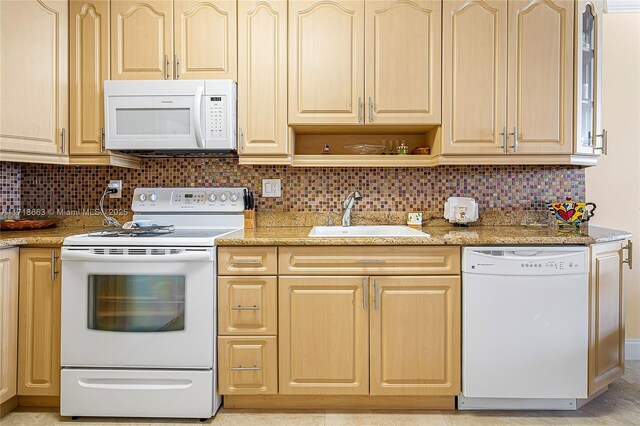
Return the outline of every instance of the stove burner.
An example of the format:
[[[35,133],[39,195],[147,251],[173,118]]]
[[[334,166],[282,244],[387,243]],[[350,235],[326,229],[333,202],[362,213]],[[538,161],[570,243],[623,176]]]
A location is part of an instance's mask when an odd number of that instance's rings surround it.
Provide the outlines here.
[[[107,228],[89,233],[88,236],[93,237],[146,237],[151,237],[169,234],[174,232],[174,225],[155,225],[153,226],[137,227],[126,229],[121,227]]]

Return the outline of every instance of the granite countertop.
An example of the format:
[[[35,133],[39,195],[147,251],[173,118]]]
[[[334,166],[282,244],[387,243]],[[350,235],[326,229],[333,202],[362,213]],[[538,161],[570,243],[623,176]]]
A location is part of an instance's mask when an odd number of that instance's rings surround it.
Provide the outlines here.
[[[307,237],[312,227],[267,227],[242,230],[231,233],[217,239],[217,245],[223,246],[288,245],[470,245],[535,245],[539,244],[550,245],[564,244],[575,245],[585,245],[604,242],[621,240],[632,237],[630,233],[601,227],[587,227],[576,230],[561,231],[556,228],[528,228],[521,226],[495,226],[451,227],[424,227],[423,231],[430,234],[431,238],[391,237],[342,238],[338,237]]]
[[[422,230],[431,235],[431,238],[398,238],[394,237],[342,238],[308,237],[311,227],[266,227],[236,231],[217,239],[217,244],[223,246],[288,245],[454,245],[485,245],[566,244],[583,245],[627,239],[632,235],[628,232],[593,226],[577,230],[563,231],[553,228],[526,228],[522,226],[478,226],[465,228],[459,227],[426,227]],[[73,235],[86,233],[101,227],[68,226],[51,228],[42,230],[0,232],[0,247],[27,245],[54,246],[62,245],[64,238]]]

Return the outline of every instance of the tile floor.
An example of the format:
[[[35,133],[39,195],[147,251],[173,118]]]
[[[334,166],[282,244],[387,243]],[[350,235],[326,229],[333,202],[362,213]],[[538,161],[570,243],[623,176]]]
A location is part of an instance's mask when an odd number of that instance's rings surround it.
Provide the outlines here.
[[[293,425],[297,426],[316,425],[361,425],[365,426],[388,425],[392,426],[415,425],[524,425],[640,425],[640,361],[628,361],[625,376],[612,384],[607,392],[578,411],[564,412],[444,412],[418,411],[287,411],[221,410],[214,418],[202,423],[197,420],[185,420],[171,419],[150,421],[145,419],[85,418],[74,421],[67,417],[60,417],[56,412],[19,409],[9,414],[0,420],[1,426],[18,425],[80,425],[84,424],[97,425],[147,425],[156,424],[165,425],[204,424],[246,426],[276,425],[280,426]]]

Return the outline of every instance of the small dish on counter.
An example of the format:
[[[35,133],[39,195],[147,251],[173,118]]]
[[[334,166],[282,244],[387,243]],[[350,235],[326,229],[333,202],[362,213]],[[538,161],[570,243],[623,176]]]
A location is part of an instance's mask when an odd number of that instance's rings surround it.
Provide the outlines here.
[[[2,219],[0,222],[0,229],[3,230],[9,231],[30,230],[43,229],[55,226],[57,224],[57,220],[51,219]]]

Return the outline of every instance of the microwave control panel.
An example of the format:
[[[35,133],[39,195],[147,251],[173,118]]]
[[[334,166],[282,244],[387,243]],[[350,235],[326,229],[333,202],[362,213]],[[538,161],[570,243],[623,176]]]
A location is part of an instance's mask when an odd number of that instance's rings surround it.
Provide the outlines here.
[[[206,133],[207,131],[206,139],[225,139],[227,136],[226,121],[227,123],[227,101],[226,96],[214,95],[205,95],[206,101]]]

